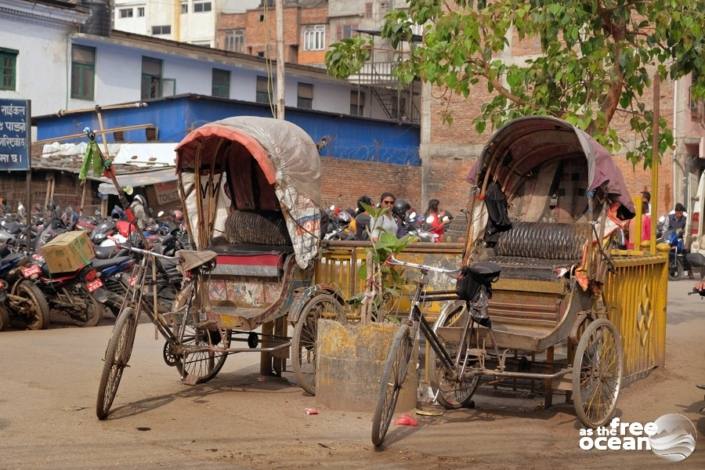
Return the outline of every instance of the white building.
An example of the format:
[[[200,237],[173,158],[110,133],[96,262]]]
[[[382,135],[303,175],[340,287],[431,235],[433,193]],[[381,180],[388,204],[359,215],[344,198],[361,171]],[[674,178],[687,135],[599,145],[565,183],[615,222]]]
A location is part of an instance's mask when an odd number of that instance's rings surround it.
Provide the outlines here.
[[[274,66],[260,57],[116,31],[109,36],[75,34],[73,38],[74,55],[77,50],[92,61],[73,60],[72,68],[86,70],[87,76],[78,83],[74,79],[73,90],[81,93],[73,93],[66,109],[77,109],[115,103],[154,99],[179,94],[192,93],[266,104],[273,99],[274,81]],[[289,106],[348,115],[351,111],[351,101],[356,90],[349,82],[332,78],[319,68],[296,64],[286,64],[285,102]],[[386,119],[384,112],[368,95],[362,105],[368,107],[369,117]],[[93,83],[93,87],[80,87],[86,83]]]
[[[193,44],[213,47],[215,43],[215,26],[217,16],[227,2],[223,0],[115,0],[113,17],[115,29],[136,34],[147,35]]]
[[[71,54],[70,37],[88,17],[87,11],[73,3],[64,2],[59,0],[44,1],[40,0],[0,0],[0,98],[32,99],[32,113],[38,115],[53,112],[66,107],[69,96]]]

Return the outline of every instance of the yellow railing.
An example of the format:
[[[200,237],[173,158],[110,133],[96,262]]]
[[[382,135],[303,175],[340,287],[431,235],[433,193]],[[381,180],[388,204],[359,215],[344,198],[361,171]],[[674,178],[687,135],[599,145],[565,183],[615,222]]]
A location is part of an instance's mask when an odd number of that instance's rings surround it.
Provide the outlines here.
[[[652,255],[635,251],[621,251],[613,256],[615,271],[608,276],[605,292],[608,316],[621,333],[624,352],[624,376],[627,383],[640,378],[653,368],[665,364],[666,306],[667,294],[667,255],[663,253]],[[359,277],[358,272],[370,244],[363,242],[330,242],[323,247],[323,254],[316,268],[316,282],[332,284],[338,287],[346,298],[361,294],[364,288],[364,281]],[[435,266],[456,267],[460,265],[463,246],[458,243],[428,244],[419,243],[410,246],[398,256],[402,259]],[[429,287],[435,290],[453,289],[453,281],[443,274],[430,277]],[[396,308],[399,313],[408,311],[408,296],[403,296]],[[440,303],[425,306],[424,311],[436,314],[443,307]]]
[[[652,369],[665,364],[666,306],[667,301],[668,267],[667,255],[662,253],[654,255],[636,255],[631,251],[629,256],[614,256],[615,271],[608,275],[605,291],[608,317],[620,331],[624,353],[624,378],[627,383],[641,378]]]

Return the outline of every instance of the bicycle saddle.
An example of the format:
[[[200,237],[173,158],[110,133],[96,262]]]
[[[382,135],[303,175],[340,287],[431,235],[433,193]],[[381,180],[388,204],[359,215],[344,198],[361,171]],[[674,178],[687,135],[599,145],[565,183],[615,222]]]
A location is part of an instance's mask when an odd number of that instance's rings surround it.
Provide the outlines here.
[[[501,268],[498,264],[487,261],[473,263],[468,269],[470,275],[478,281],[486,285],[496,281],[500,277]]]

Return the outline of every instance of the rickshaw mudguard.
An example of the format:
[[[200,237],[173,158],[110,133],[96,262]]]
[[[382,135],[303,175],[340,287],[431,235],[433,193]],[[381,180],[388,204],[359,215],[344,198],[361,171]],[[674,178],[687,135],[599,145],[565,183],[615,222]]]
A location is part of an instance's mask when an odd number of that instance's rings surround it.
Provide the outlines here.
[[[297,289],[294,293],[294,299],[289,309],[288,316],[288,321],[293,324],[297,322],[304,308],[308,303],[312,299],[318,295],[324,294],[331,295],[343,305],[345,304],[345,300],[341,290],[335,286],[330,284],[317,284],[301,289]]]

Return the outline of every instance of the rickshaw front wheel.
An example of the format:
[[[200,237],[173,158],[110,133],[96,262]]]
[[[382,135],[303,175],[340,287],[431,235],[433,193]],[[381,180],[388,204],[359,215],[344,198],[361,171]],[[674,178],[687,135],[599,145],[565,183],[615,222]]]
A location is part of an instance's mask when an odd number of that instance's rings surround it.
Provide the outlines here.
[[[575,353],[572,374],[572,389],[574,405],[577,417],[586,426],[593,428],[606,424],[613,415],[621,387],[623,370],[623,353],[620,335],[614,325],[608,319],[598,319],[588,324],[580,338]]]

